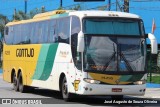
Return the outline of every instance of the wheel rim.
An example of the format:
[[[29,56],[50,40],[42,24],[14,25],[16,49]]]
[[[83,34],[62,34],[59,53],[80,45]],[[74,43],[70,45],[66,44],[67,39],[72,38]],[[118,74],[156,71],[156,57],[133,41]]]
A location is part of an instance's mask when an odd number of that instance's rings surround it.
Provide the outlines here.
[[[66,95],[68,94],[67,85],[67,81],[65,79],[64,81],[62,89],[63,87],[63,94]]]

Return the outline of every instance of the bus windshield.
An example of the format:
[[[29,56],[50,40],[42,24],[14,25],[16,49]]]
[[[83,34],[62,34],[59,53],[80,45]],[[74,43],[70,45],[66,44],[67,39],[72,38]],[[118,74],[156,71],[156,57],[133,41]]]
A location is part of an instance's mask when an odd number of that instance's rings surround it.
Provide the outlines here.
[[[106,22],[98,21],[98,19],[94,20],[93,22],[88,19],[86,20],[84,24],[85,42],[84,63],[84,70],[89,71],[100,71],[105,72],[109,71],[132,72],[139,71],[144,72],[146,64],[145,63],[146,58],[145,39],[141,37],[139,24],[138,25],[138,21],[134,22],[135,21],[124,21],[120,20],[116,21]],[[126,35],[125,37],[118,35]],[[131,34],[132,36],[133,37],[129,37]],[[107,34],[105,35],[100,35],[102,34]],[[134,34],[136,37],[133,36]],[[100,26],[102,27],[97,27]]]

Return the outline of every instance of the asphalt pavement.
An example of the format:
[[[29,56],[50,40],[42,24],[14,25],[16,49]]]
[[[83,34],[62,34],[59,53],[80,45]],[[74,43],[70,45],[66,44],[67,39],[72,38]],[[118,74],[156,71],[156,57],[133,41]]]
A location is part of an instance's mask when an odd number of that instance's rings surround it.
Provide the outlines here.
[[[33,99],[37,99],[37,100],[41,99],[45,99],[44,103],[45,102],[48,104],[54,104],[56,107],[57,103],[59,106],[68,107],[69,105],[73,106],[76,105],[76,107],[81,107],[81,106],[85,107],[92,106],[103,106],[105,101],[111,101],[112,99],[108,96],[99,96],[81,97],[77,98],[79,99],[74,100],[71,102],[66,102],[62,99],[61,94],[60,92],[49,90],[39,88],[30,90],[26,93],[15,92],[13,89],[12,84],[8,83],[4,81],[3,82],[2,74],[0,74],[0,101],[2,98],[4,99],[21,100],[19,99],[26,100],[26,98]],[[143,96],[125,96],[125,98],[130,98],[134,99],[141,98],[145,98],[151,100],[156,100],[160,101],[160,88],[147,88],[146,90],[146,94]],[[97,102],[99,103],[94,103]],[[2,107],[1,104],[0,106]],[[60,104],[62,105],[59,105]]]

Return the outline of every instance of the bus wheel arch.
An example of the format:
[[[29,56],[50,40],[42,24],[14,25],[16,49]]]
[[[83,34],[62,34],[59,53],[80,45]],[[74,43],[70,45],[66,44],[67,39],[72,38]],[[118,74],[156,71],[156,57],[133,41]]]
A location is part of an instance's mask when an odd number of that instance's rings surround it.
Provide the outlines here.
[[[60,82],[59,80],[60,84],[60,90],[62,94],[63,99],[66,101],[71,101],[72,99],[70,98],[73,98],[73,94],[71,94],[68,90],[67,78],[66,77],[64,73],[62,73],[60,77]]]

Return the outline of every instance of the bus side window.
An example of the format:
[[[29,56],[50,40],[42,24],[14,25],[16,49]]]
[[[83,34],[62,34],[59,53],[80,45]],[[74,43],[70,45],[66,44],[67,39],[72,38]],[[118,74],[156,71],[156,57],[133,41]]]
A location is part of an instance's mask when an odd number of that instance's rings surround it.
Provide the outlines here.
[[[21,36],[22,38],[21,33],[21,25],[15,25],[14,27],[13,40],[13,44],[20,44],[21,42]]]
[[[13,26],[9,26],[11,27],[6,27],[5,30],[4,41],[5,39],[6,44],[13,44]],[[7,30],[9,31],[6,31]],[[8,33],[8,34],[7,35],[7,33]]]
[[[78,33],[79,33],[81,29],[80,28],[80,21],[78,17],[74,16],[72,16],[71,31],[71,48],[73,60],[76,67],[80,70],[82,69],[82,66],[81,63],[82,65],[81,60],[81,54],[77,52],[77,45]]]
[[[5,27],[5,35],[8,35],[9,29],[9,27]]]
[[[33,33],[32,37],[34,45],[35,44],[37,44],[39,39],[39,24],[40,23],[36,22],[32,24],[34,25],[33,29],[32,33],[33,31]]]
[[[58,41],[60,42],[69,44],[69,40],[70,30],[70,17],[64,17],[66,18],[61,18],[57,20],[58,34]]]
[[[30,24],[23,24],[21,27],[21,35],[22,37],[21,44],[29,44],[30,42]]]
[[[30,32],[31,30],[30,35],[31,42],[33,45],[34,41],[33,43],[34,31],[34,23],[31,23],[30,26]]]
[[[37,22],[37,36],[38,38],[37,43],[42,43],[42,35],[43,37],[42,32],[43,22],[39,22],[38,24]],[[36,41],[36,38],[35,39]]]
[[[42,25],[42,43],[47,43],[49,41],[47,41],[49,33],[49,21],[44,21]]]
[[[48,41],[49,42],[56,43],[57,41],[56,42],[57,33],[56,29],[57,25],[56,23],[56,19],[51,19],[53,20],[49,20],[49,26],[48,24],[49,28]]]
[[[30,44],[31,40],[30,41],[31,36],[30,38],[31,34],[30,29],[30,24],[31,23],[27,24],[26,29],[25,39],[24,40],[26,44]]]
[[[74,16],[72,16],[72,22],[71,31],[71,35],[77,33],[77,35],[80,31],[81,30],[80,25],[80,21],[78,17]]]

